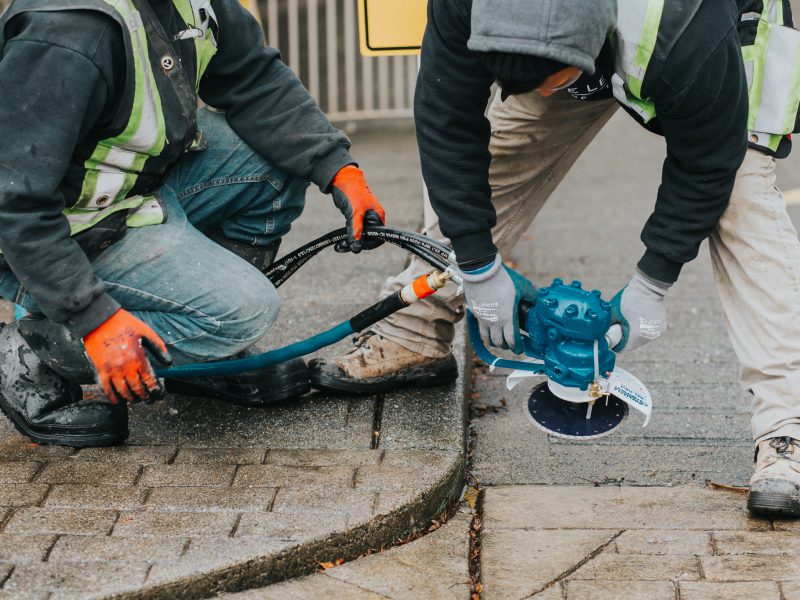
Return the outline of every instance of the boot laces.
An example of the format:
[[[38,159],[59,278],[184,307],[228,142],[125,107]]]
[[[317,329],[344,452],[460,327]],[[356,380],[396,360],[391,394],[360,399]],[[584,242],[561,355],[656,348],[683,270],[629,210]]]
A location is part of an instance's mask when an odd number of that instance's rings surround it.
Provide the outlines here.
[[[789,460],[793,462],[800,462],[798,459],[793,456],[796,448],[800,448],[800,440],[797,440],[787,435],[787,436],[772,438],[769,442],[769,446],[775,450],[777,457],[785,460]]]

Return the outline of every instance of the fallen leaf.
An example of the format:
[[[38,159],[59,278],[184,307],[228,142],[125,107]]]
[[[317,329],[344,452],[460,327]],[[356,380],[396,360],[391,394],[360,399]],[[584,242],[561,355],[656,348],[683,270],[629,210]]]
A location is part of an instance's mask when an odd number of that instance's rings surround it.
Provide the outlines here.
[[[320,562],[319,565],[325,570],[331,569],[334,565],[334,563],[332,562]]]
[[[464,494],[464,501],[466,501],[470,508],[474,510],[479,496],[479,492],[477,488],[469,486]]]

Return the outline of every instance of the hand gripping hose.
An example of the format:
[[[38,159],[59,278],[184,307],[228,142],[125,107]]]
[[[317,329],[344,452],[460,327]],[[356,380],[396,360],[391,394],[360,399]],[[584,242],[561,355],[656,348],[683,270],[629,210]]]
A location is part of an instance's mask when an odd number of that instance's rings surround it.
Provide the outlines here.
[[[156,375],[163,378],[186,378],[228,375],[255,370],[303,356],[335,343],[359,331],[363,330],[412,303],[434,293],[446,284],[452,273],[449,257],[452,251],[445,245],[419,234],[382,226],[366,228],[363,236],[378,243],[388,242],[411,252],[440,270],[419,278],[399,291],[379,301],[350,319],[314,336],[280,348],[246,358],[185,365],[157,370]],[[331,232],[297,249],[266,268],[263,272],[277,288],[287,280],[301,267],[325,248],[335,244],[340,252],[348,251],[346,245],[347,231],[343,228]]]

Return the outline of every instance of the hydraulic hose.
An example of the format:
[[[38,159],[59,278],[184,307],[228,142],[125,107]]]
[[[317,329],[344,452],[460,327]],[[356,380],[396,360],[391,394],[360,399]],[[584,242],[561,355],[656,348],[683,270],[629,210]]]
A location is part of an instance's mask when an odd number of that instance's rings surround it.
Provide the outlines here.
[[[418,234],[381,226],[363,231],[366,237],[388,242],[410,251],[445,273],[436,272],[419,278],[411,284],[367,308],[350,319],[314,336],[286,346],[260,354],[244,358],[204,363],[197,363],[156,370],[156,376],[164,378],[187,378],[229,375],[254,370],[288,361],[311,353],[333,344],[357,332],[365,329],[408,305],[433,293],[445,285],[450,276],[448,271],[450,250],[447,246]],[[262,271],[277,288],[303,265],[325,248],[335,244],[344,244],[347,238],[346,229],[342,228],[318,238],[285,256]]]

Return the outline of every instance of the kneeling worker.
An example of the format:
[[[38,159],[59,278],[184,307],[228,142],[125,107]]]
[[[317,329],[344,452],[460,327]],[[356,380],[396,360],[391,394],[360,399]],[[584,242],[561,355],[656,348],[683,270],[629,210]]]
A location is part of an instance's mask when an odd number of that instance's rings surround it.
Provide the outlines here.
[[[349,153],[349,139],[332,125],[274,49],[265,47],[261,28],[237,0],[16,0],[0,21],[0,137],[4,140],[0,169],[0,295],[24,307],[32,316],[0,328],[0,406],[18,430],[36,442],[86,446],[116,444],[128,436],[126,401],[153,399],[163,394],[144,349],[163,362],[180,364],[228,358],[243,352],[265,335],[278,313],[279,301],[275,288],[259,271],[273,260],[280,240],[303,210],[309,181],[330,193],[345,217],[356,249],[366,211],[385,215]],[[287,398],[309,390],[307,370],[301,359],[249,374],[172,383],[176,390],[255,405]],[[83,402],[80,385],[96,379],[112,403]],[[222,111],[197,110],[198,98]]]

